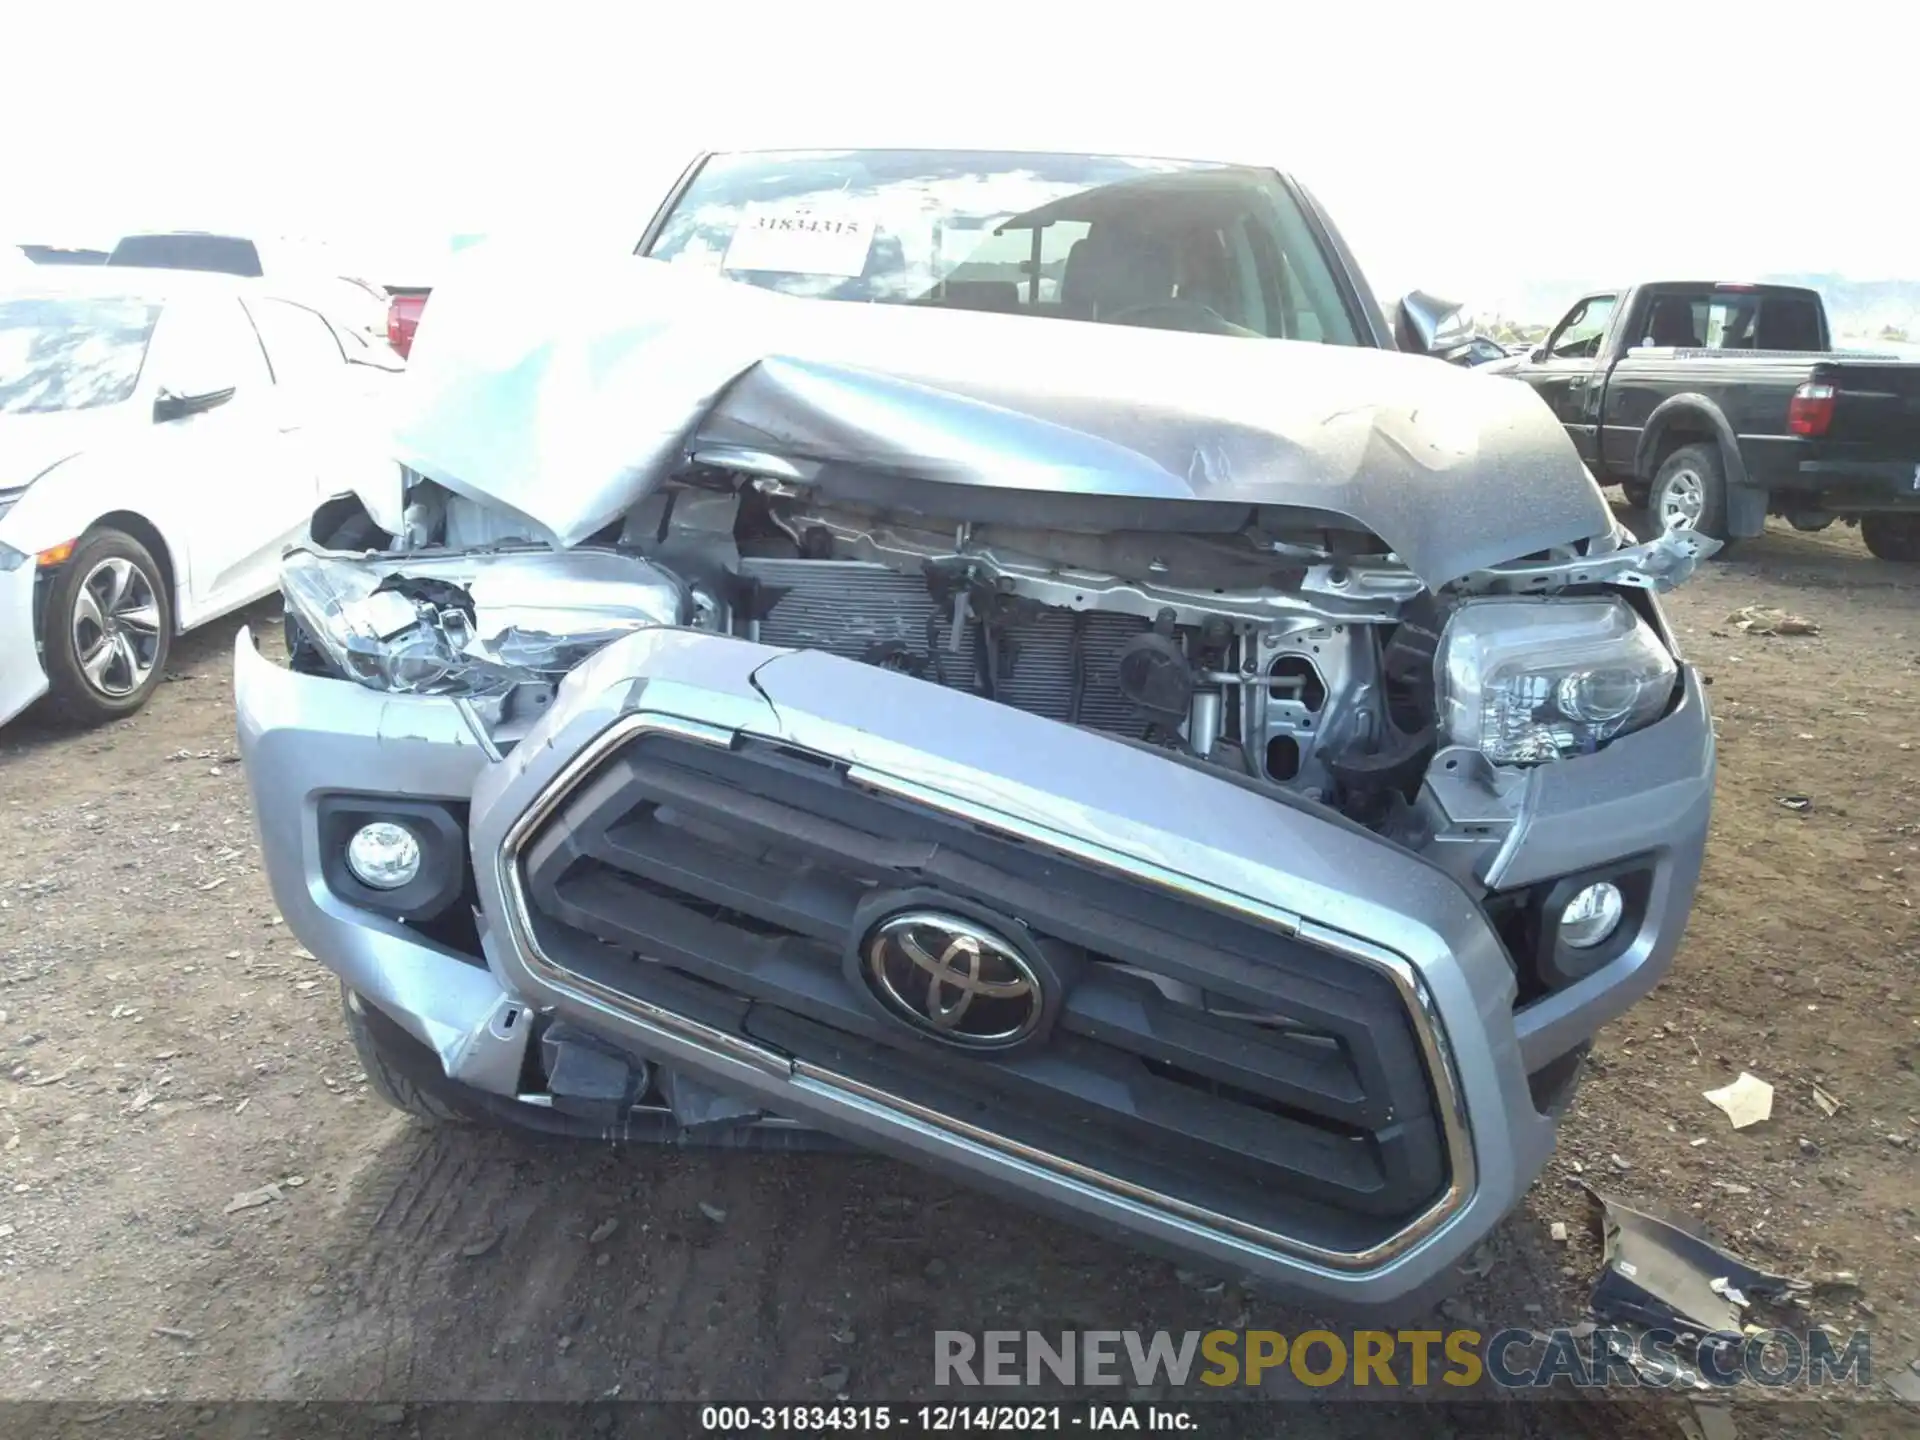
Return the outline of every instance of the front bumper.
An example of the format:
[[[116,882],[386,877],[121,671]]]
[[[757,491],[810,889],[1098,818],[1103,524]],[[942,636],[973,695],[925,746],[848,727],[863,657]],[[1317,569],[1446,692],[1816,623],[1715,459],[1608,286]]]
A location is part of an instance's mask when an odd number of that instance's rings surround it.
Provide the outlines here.
[[[1799,462],[1791,487],[1822,509],[1841,514],[1920,511],[1920,460],[1908,457],[1875,458],[1841,456]]]
[[[1515,1017],[1515,975],[1497,935],[1467,891],[1437,868],[1362,833],[1103,739],[957,695],[929,708],[924,683],[854,663],[690,632],[653,631],[611,646],[573,674],[529,737],[503,758],[451,700],[390,696],[285,670],[263,660],[244,631],[235,648],[240,735],[271,883],[291,930],[351,987],[434,1051],[451,1078],[511,1096],[524,1076],[530,1016],[563,1020],[796,1121],[950,1171],[1044,1209],[1116,1227],[1135,1242],[1256,1283],[1365,1307],[1395,1303],[1431,1287],[1516,1204],[1551,1152],[1552,1127],[1531,1096],[1528,1078],[1646,991],[1670,963],[1697,876],[1712,778],[1711,739],[1695,681],[1672,718],[1587,760],[1563,762],[1556,789],[1534,809],[1541,850],[1576,868],[1634,852],[1657,852],[1660,878],[1640,938],[1598,974]],[[1346,1246],[1311,1240],[1073,1158],[997,1123],[863,1079],[856,1066],[792,1052],[603,979],[592,964],[558,955],[532,912],[520,852],[609,755],[647,735],[724,755],[744,742],[836,760],[859,792],[1010,842],[1250,927],[1399,997],[1430,1083],[1446,1179],[1431,1203],[1382,1234]],[[480,955],[468,954],[340,899],[320,855],[322,799],[344,791],[468,805]],[[1578,769],[1615,756],[1607,768],[1665,763],[1664,806],[1642,805],[1639,834],[1597,773],[1584,791]],[[1584,849],[1573,812],[1585,804],[1608,818]]]
[[[0,725],[22,711],[48,689],[48,681],[39,659],[34,606],[37,571],[33,558],[0,547]],[[12,569],[3,568],[6,563],[15,563]]]

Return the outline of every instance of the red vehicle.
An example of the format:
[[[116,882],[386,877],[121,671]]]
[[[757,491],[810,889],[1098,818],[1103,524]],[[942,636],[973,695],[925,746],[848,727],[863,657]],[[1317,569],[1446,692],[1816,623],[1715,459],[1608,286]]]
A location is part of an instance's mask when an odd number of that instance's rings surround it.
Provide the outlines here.
[[[402,287],[388,286],[390,296],[387,324],[387,338],[394,349],[403,357],[408,356],[419,320],[430,291],[428,287]]]

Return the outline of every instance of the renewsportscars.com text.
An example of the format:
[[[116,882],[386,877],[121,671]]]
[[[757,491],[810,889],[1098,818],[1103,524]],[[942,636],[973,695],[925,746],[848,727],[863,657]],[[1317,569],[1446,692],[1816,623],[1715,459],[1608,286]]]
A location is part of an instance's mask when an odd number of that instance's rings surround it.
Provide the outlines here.
[[[1711,1335],[1695,1350],[1669,1330],[1582,1329],[1541,1332],[1517,1327],[1485,1334],[1475,1330],[1309,1330],[1292,1335],[1270,1330],[1037,1332],[1033,1331],[935,1332],[934,1381],[941,1387],[1068,1385],[1255,1387],[1289,1378],[1309,1387],[1474,1387],[1487,1380],[1502,1388],[1691,1386],[1699,1380],[1720,1387],[1748,1384],[1771,1389],[1847,1382],[1872,1385],[1871,1338],[1863,1331],[1844,1336],[1782,1330]]]

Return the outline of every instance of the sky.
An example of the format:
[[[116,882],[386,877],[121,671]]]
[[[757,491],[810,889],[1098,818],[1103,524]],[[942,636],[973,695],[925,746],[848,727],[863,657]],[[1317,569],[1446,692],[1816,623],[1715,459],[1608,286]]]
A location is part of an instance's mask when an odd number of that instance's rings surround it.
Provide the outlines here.
[[[0,236],[18,242],[109,244],[123,230],[172,227],[329,236],[386,271],[426,266],[455,232],[547,234],[629,249],[663,192],[699,149],[864,144],[1104,150],[1267,162],[1300,175],[1326,205],[1383,297],[1417,287],[1488,309],[1527,287],[1605,283],[1664,273],[1731,278],[1778,272],[1837,272],[1856,279],[1920,278],[1920,166],[1913,161],[1920,8],[1897,3],[1780,10],[1696,0],[1389,6],[1353,0],[1313,8],[1186,0],[1177,5],[1014,4],[726,3],[682,11],[550,0],[488,12],[472,4],[198,0],[188,7],[96,0],[85,6],[15,6],[4,23],[9,60],[0,94]]]

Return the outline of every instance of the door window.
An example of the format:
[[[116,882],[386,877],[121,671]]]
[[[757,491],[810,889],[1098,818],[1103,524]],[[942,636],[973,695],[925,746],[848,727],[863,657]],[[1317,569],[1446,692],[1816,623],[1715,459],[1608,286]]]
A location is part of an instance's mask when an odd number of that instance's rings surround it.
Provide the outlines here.
[[[283,300],[258,300],[249,305],[277,385],[305,390],[338,384],[346,362],[342,348],[330,324],[316,312]]]
[[[203,393],[232,386],[238,395],[259,392],[271,381],[259,341],[236,299],[200,302],[174,300],[165,307],[155,337],[151,364],[159,386],[183,395]]]
[[[1598,295],[1585,298],[1567,315],[1546,342],[1547,357],[1551,359],[1589,359],[1596,356],[1618,298],[1612,295]]]

